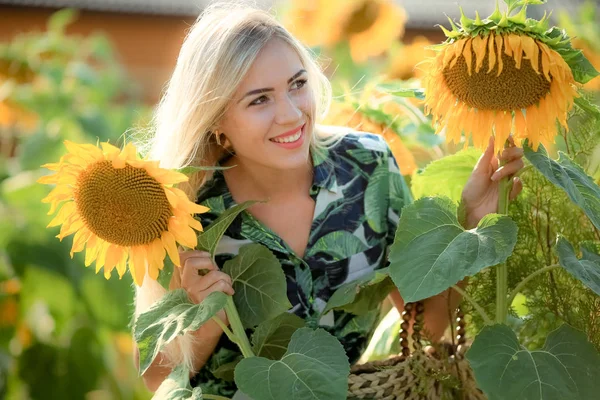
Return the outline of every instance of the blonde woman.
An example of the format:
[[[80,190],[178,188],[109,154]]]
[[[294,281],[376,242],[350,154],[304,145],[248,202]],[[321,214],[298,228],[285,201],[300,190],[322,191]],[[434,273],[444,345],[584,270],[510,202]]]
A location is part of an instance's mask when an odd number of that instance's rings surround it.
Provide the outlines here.
[[[410,194],[386,143],[377,135],[353,132],[345,128],[325,128],[316,124],[328,109],[330,85],[307,50],[268,13],[247,7],[216,5],[206,10],[192,27],[182,47],[174,72],[155,114],[151,155],[167,168],[195,165],[234,167],[208,175],[197,173],[186,188],[189,197],[209,207],[211,212],[199,216],[206,227],[226,209],[247,200],[267,200],[252,207],[235,221],[226,233],[218,249],[217,265],[213,265],[205,252],[191,251],[181,253],[182,269],[174,273],[171,288],[184,288],[193,302],[200,302],[213,290],[233,294],[231,278],[219,270],[225,260],[232,258],[244,244],[256,242],[268,247],[280,261],[288,283],[288,297],[293,307],[290,311],[305,319],[310,326],[320,326],[337,336],[347,353],[351,363],[357,360],[374,328],[374,318],[360,318],[344,311],[322,315],[323,307],[336,288],[386,265],[386,252],[393,239],[401,208],[411,201]],[[236,392],[235,383],[214,375],[217,367],[240,358],[240,353],[212,320],[195,332],[182,337],[165,349],[143,377],[148,387],[155,391],[176,364],[184,362],[193,370],[192,384],[202,386],[204,392],[230,396]],[[499,178],[514,174],[523,166],[521,149],[512,147],[501,155],[508,162],[500,169],[490,146],[479,162],[463,192],[467,207],[469,227],[475,226],[480,218],[496,209]],[[444,293],[426,301],[426,328],[434,339],[439,338],[448,324],[448,300]],[[136,295],[136,314],[143,312],[165,292],[156,282],[146,279]],[[377,198],[365,198],[365,192],[374,179],[379,179]],[[397,307],[404,306],[400,295],[396,290],[391,296]],[[515,197],[522,188],[517,179],[510,196]]]

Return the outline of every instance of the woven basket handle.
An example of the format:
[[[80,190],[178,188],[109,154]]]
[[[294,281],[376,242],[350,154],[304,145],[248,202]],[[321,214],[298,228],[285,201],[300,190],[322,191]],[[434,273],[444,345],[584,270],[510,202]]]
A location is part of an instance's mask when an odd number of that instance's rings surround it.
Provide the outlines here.
[[[404,310],[401,315],[402,320],[400,333],[400,339],[401,353],[403,357],[409,357],[411,353],[408,339],[411,321],[413,321],[412,328],[413,333],[411,337],[413,340],[413,347],[414,351],[420,351],[423,347],[421,331],[423,330],[424,316],[425,307],[422,301],[411,303],[405,303]],[[456,332],[455,340],[453,340],[452,347],[453,352],[455,355],[462,346],[463,348],[466,341],[465,332],[465,328],[466,324],[464,318],[464,314],[459,307],[456,311],[456,321],[457,325],[455,330]],[[415,315],[413,320],[413,311]]]

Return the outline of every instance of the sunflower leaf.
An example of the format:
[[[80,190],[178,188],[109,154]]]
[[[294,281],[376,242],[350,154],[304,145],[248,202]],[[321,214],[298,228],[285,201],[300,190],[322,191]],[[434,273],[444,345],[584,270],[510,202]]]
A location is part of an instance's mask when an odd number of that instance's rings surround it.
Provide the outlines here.
[[[241,391],[252,398],[267,400],[292,399],[310,399],[319,400],[346,399],[348,387],[347,379],[350,371],[348,359],[342,346],[336,338],[322,329],[313,330],[309,328],[300,328],[293,334],[286,352],[280,360],[271,360],[261,357],[252,357],[242,360],[235,369],[235,381]]]
[[[208,251],[214,259],[215,252],[218,244],[227,229],[239,214],[251,206],[257,203],[257,201],[248,201],[230,208],[225,211],[203,232],[198,237],[198,242],[197,249]]]
[[[585,56],[581,50],[563,47],[565,48],[558,48],[557,52],[561,55],[572,71],[574,79],[578,82],[584,84],[596,77],[600,74]]]
[[[363,315],[376,308],[385,298],[395,286],[389,277],[387,268],[374,271],[362,278],[345,284],[339,287],[330,298],[321,314],[325,314],[333,309],[340,309],[356,315]]]
[[[570,159],[563,153],[559,151],[559,160],[554,160],[549,157],[542,144],[535,153],[526,142],[523,147],[525,156],[537,170],[541,172],[548,180],[558,187],[564,190],[570,199],[582,209],[597,229],[600,229],[600,188],[584,170]]]
[[[157,281],[161,286],[167,290],[169,290],[171,280],[174,270],[174,265],[172,261],[167,254],[163,262],[163,269],[159,271],[159,275]]]
[[[220,166],[189,166],[177,169],[175,171],[182,173],[186,175],[189,175],[196,172],[205,171],[227,170],[231,168],[235,167],[235,165],[233,166],[226,167]]]
[[[582,253],[582,259],[577,259],[573,246],[564,237],[560,236],[558,240],[555,248],[558,255],[561,266],[595,293],[600,295],[600,255],[595,252],[591,247],[584,244],[581,245]]]
[[[478,386],[492,399],[562,400],[567,399],[596,399],[599,390],[598,377],[600,373],[600,356],[592,344],[588,342],[585,334],[567,325],[563,325],[549,335],[543,348],[539,350],[530,351],[520,344],[515,333],[508,326],[498,324],[484,327],[475,339],[466,356],[473,370]]]
[[[512,253],[517,237],[517,226],[509,217],[496,214],[489,214],[483,218],[475,229],[465,230],[460,224],[457,218],[457,207],[449,198],[429,197],[417,200],[403,209],[389,257],[390,264],[389,268],[391,276],[406,302],[413,302],[436,295],[447,289],[468,275],[473,275],[485,268],[505,261]]]
[[[189,376],[190,371],[182,363],[181,365],[176,366],[166,379],[164,380],[155,393],[152,399],[169,400],[203,400],[202,391],[200,387],[191,388]]]
[[[279,261],[268,248],[260,244],[249,244],[241,247],[237,256],[224,264],[223,271],[231,276],[235,292],[233,299],[239,313],[244,328],[252,328],[267,320],[273,318],[289,309],[291,305],[287,297],[287,288],[286,279]]]
[[[221,292],[212,292],[199,304],[195,304],[190,301],[184,289],[178,289],[167,293],[147,311],[141,314],[134,323],[134,335],[139,351],[139,366],[140,374],[145,373],[162,348],[178,336],[187,332],[196,330],[211,318],[224,307],[228,296]]]
[[[464,187],[469,177],[481,154],[481,150],[470,148],[434,161],[427,165],[424,170],[412,176],[411,186],[412,192],[415,198],[419,198],[429,196],[446,196],[452,199],[456,203],[460,202],[463,187]]]
[[[257,356],[264,357],[273,360],[280,360],[285,353],[294,332],[305,326],[305,321],[294,314],[285,312],[274,318],[266,321],[258,325],[254,332],[252,337],[253,351]]]
[[[418,89],[402,87],[402,83],[390,82],[386,82],[377,84],[376,88],[388,94],[400,97],[412,98],[416,98],[420,100],[425,99],[424,93],[424,89],[416,88]]]

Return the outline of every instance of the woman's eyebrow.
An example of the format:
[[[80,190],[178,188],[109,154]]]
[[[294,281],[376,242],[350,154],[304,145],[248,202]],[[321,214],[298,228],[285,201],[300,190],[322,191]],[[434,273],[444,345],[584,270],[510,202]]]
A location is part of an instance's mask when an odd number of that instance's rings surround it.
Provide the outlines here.
[[[263,88],[259,89],[255,89],[248,92],[238,101],[238,103],[242,101],[246,97],[258,94],[266,93],[267,92],[274,91],[274,88]],[[302,69],[299,71],[290,78],[288,79],[287,83],[289,84],[304,73],[307,71],[304,69]]]

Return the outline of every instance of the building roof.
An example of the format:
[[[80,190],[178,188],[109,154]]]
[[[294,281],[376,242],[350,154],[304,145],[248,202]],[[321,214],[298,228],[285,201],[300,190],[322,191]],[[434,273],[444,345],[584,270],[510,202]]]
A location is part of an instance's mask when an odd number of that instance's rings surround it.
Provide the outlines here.
[[[197,16],[204,7],[215,0],[0,0],[0,4],[37,7],[60,8],[70,7],[89,10],[132,13],[166,15]],[[428,28],[440,23],[447,25],[445,14],[454,19],[460,18],[457,5],[461,5],[468,17],[474,17],[474,11],[478,10],[482,17],[492,13],[495,6],[495,0],[489,0],[485,2],[480,0],[395,0],[406,9],[409,17],[408,26],[415,28]],[[578,8],[586,0],[548,0],[546,4],[530,8],[530,16],[539,18],[545,10],[565,10],[571,14],[575,13]],[[254,0],[257,5],[264,8],[269,8],[275,4],[287,0]],[[597,4],[600,0],[594,0]]]

